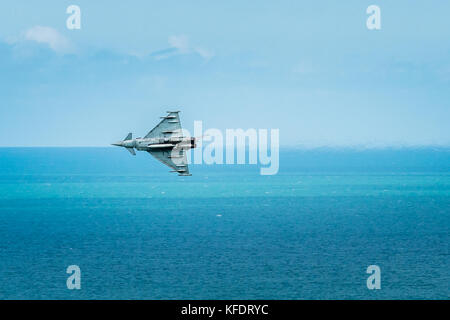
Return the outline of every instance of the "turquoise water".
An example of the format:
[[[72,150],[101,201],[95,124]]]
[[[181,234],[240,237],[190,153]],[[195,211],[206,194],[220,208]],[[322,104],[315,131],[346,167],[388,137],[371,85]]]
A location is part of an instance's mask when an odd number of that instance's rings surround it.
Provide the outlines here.
[[[178,177],[147,154],[139,153],[135,158],[119,148],[2,148],[0,154],[0,298],[9,299],[270,299],[448,299],[450,295],[450,149],[357,150],[281,150],[280,173],[274,176],[260,176],[258,166],[191,166],[192,177]],[[82,290],[67,290],[65,269],[72,263],[81,267]],[[375,264],[381,267],[381,290],[367,290],[366,267]]]

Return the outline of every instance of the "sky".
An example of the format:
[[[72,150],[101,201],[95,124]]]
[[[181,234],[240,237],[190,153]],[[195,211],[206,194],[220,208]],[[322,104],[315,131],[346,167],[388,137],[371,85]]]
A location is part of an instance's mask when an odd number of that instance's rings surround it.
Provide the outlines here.
[[[26,1],[0,2],[0,146],[106,146],[132,132],[137,136],[143,136],[156,125],[166,110],[180,109],[183,126],[192,131],[194,119],[203,121],[203,129],[280,129],[280,146],[291,147],[347,147],[450,146],[450,2],[438,1],[323,1],[123,1]],[[381,8],[381,30],[370,30],[366,27],[367,7],[374,4]],[[66,28],[67,7],[73,4],[81,8],[81,30]]]

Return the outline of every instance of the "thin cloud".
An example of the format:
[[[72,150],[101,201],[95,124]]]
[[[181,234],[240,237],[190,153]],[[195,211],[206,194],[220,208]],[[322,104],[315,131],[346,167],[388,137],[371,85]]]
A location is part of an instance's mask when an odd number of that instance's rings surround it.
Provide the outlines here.
[[[191,44],[188,37],[184,35],[179,35],[177,36],[170,36],[168,39],[168,43],[170,48],[158,51],[151,54],[153,56],[158,60],[165,59],[175,55],[195,54],[199,55],[206,60],[210,59],[214,56],[213,52],[207,49]]]
[[[50,27],[42,26],[37,25],[29,29],[25,32],[23,36],[23,40],[27,41],[31,41],[47,45],[54,51],[58,53],[67,53],[73,51],[73,46],[69,40],[62,35],[56,30]]]
[[[207,60],[211,59],[214,55],[215,54],[211,51],[203,48],[197,47],[194,48],[194,49],[196,53],[200,55],[203,58]]]
[[[168,42],[171,47],[177,49],[180,54],[186,54],[191,52],[191,48],[187,37],[183,35],[179,35],[181,36],[171,36],[168,38]]]

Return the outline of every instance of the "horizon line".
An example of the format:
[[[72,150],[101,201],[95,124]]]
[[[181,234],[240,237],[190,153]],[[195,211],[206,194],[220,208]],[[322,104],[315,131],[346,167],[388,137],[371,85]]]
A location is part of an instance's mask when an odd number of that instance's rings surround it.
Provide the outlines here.
[[[363,150],[372,150],[395,149],[429,149],[433,148],[438,149],[450,149],[450,145],[436,144],[428,144],[426,145],[319,145],[315,146],[307,145],[289,145],[279,146],[279,149],[311,150],[326,149],[340,149]],[[115,149],[114,146],[105,145],[93,146],[73,145],[75,146],[44,146],[46,145],[38,146],[1,146],[0,144],[0,149],[30,149],[59,148],[63,149],[64,148],[68,149],[71,148],[91,148],[104,149],[108,148]],[[249,146],[245,146],[247,150]]]

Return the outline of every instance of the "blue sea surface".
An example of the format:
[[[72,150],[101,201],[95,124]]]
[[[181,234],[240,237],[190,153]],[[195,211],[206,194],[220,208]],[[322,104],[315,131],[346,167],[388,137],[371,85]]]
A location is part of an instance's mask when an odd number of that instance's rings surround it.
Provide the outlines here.
[[[450,295],[450,150],[441,148],[364,150],[341,149],[281,150],[279,174],[271,176],[261,176],[257,165],[191,165],[192,177],[179,177],[143,151],[134,157],[119,148],[0,148],[0,299],[448,299]],[[69,290],[66,286],[68,265],[78,265],[81,269],[81,290]],[[378,265],[381,269],[381,290],[369,290],[366,285],[368,265]]]

